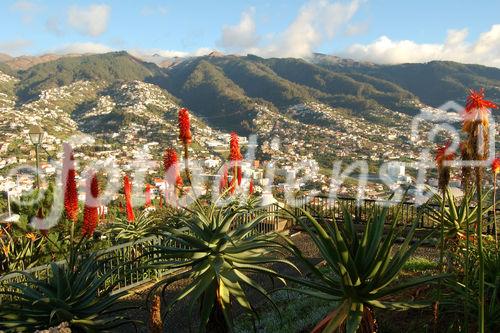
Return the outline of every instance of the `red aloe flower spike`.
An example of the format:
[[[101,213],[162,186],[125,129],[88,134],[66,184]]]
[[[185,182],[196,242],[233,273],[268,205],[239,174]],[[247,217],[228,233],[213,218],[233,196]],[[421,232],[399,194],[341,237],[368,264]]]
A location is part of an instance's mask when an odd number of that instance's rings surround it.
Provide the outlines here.
[[[464,131],[469,132],[471,131],[473,127],[472,124],[477,121],[481,122],[484,127],[488,127],[489,123],[488,118],[489,112],[490,114],[490,109],[495,109],[499,107],[496,104],[488,100],[484,99],[485,95],[483,87],[479,91],[475,91],[471,89],[468,96],[467,95],[466,106],[464,116],[464,123],[463,127]]]
[[[72,147],[68,143],[64,143],[64,148],[63,173],[65,176],[64,201],[65,213],[68,220],[72,221],[74,224],[78,218],[78,197],[77,186],[75,178],[76,174],[74,156]]]
[[[99,187],[97,176],[93,172],[87,180],[86,193],[86,197],[84,211],[84,217],[82,229],[82,235],[86,237],[90,237],[93,235],[98,223],[99,219],[98,207]]]
[[[238,166],[237,169],[237,174],[238,186],[242,185],[241,184],[242,178],[242,170],[241,166]]]
[[[151,204],[151,188],[149,183],[146,184],[145,195],[145,207],[149,207]]]
[[[176,185],[178,188],[182,188],[183,185],[183,181],[181,176],[179,175],[181,174],[179,174],[176,179]]]
[[[179,134],[179,138],[182,142],[185,145],[190,144],[192,140],[192,137],[190,127],[190,119],[188,110],[185,108],[181,108],[179,111],[178,116]]]
[[[180,170],[178,162],[178,157],[176,152],[174,148],[169,148],[165,150],[163,162],[164,164],[164,168],[166,175],[166,179],[168,184],[174,184],[179,187],[183,187],[183,182],[180,176]]]
[[[227,165],[224,165],[223,174],[223,175],[220,181],[219,188],[220,192],[224,191],[228,184],[228,169]]]
[[[465,112],[469,112],[475,109],[495,109],[499,107],[494,103],[492,101],[486,100],[483,98],[485,97],[484,88],[482,88],[478,91],[475,91],[471,89],[468,97],[467,98]]]
[[[250,179],[249,189],[249,193],[251,196],[254,192],[254,185],[253,178]]]
[[[498,157],[494,159],[491,166],[492,167],[492,171],[495,175],[499,173],[500,171],[500,157],[499,159]]]
[[[132,189],[132,185],[128,176],[126,175],[124,178],[124,191],[126,203],[126,207],[127,219],[129,223],[132,223],[135,219],[134,213],[132,205],[131,195]]]
[[[445,145],[437,148],[436,157],[435,159],[438,171],[438,188],[444,192],[449,183],[450,179],[450,166],[443,162],[448,161],[455,159],[455,153],[450,151],[451,142],[447,142]]]
[[[456,154],[454,153],[456,152],[450,152],[450,150],[451,142],[447,142],[446,144],[437,148],[436,153],[435,161],[438,168],[442,168],[444,161],[449,161],[454,159]]]
[[[231,186],[230,193],[234,193],[236,185],[236,178],[237,180],[237,184],[240,185],[242,176],[241,173],[241,168],[238,164],[243,158],[243,157],[240,151],[238,134],[234,131],[230,133],[230,154],[229,158],[232,163],[233,167],[233,177],[231,182]]]
[[[231,132],[230,135],[230,161],[239,161],[243,159],[243,157],[240,151],[239,143],[239,139],[237,133],[235,132]]]

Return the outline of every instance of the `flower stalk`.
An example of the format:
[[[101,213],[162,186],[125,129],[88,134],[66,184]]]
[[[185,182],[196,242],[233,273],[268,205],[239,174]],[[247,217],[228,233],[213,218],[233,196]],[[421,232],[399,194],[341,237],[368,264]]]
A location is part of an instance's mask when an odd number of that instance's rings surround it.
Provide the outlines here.
[[[99,221],[98,204],[99,191],[99,187],[97,177],[95,172],[88,177],[87,181],[86,198],[84,210],[84,219],[82,229],[82,235],[85,237],[92,237]]]
[[[485,326],[485,294],[484,296],[485,283],[484,278],[485,274],[483,245],[482,234],[483,229],[482,218],[482,179],[483,167],[481,163],[488,159],[488,142],[489,138],[487,129],[489,128],[489,114],[491,108],[498,108],[493,102],[484,99],[484,89],[477,91],[471,90],[467,98],[463,124],[463,130],[467,135],[466,147],[469,158],[479,164],[474,168],[475,174],[475,182],[477,198],[477,215],[476,228],[479,258],[479,293],[478,298],[479,308],[478,315],[479,321],[478,326],[479,332],[483,333]]]
[[[183,145],[184,151],[184,155],[185,171],[188,182],[192,185],[190,172],[189,167],[189,152],[188,148],[192,141],[192,136],[190,126],[190,120],[189,111],[185,108],[180,108],[178,115],[179,138]]]
[[[132,185],[130,180],[128,176],[124,176],[124,192],[126,204],[126,207],[127,219],[129,223],[133,223],[135,219],[134,211],[133,210],[131,194],[132,190]]]

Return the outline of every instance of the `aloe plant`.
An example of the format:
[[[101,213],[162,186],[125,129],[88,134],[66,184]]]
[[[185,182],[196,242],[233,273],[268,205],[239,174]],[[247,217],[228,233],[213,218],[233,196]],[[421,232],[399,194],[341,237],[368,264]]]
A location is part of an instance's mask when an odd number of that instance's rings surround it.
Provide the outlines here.
[[[326,265],[325,269],[320,269],[314,265],[290,242],[289,244],[294,250],[297,256],[312,272],[313,280],[291,277],[287,278],[305,287],[295,290],[312,296],[332,301],[337,306],[314,328],[313,332],[333,332],[341,328],[350,333],[355,333],[359,327],[361,332],[376,332],[373,309],[377,308],[397,310],[404,310],[429,306],[429,302],[388,301],[387,297],[409,288],[432,282],[440,277],[434,276],[426,276],[399,282],[397,276],[421,242],[411,244],[417,223],[413,224],[405,236],[405,240],[396,250],[393,245],[398,234],[397,221],[398,215],[386,226],[386,218],[388,208],[375,206],[372,210],[362,234],[358,234],[351,216],[344,206],[344,219],[342,224],[320,221],[303,209],[301,216],[294,216],[298,222],[307,232],[317,247]],[[384,235],[384,226],[388,227]]]
[[[132,222],[125,219],[118,219],[106,227],[106,233],[112,234],[113,241],[120,242],[124,242],[135,241],[140,239],[151,235],[154,231],[158,225],[159,219],[149,212],[147,211],[142,211],[138,217]]]
[[[290,249],[276,241],[277,234],[258,234],[255,227],[266,218],[266,214],[260,214],[242,224],[236,222],[248,213],[248,207],[233,203],[219,207],[216,202],[205,205],[197,201],[192,209],[187,209],[189,213],[178,217],[178,227],[169,226],[165,228],[160,236],[165,239],[167,245],[160,245],[145,253],[149,260],[150,266],[159,269],[181,269],[168,278],[159,282],[156,287],[161,287],[167,313],[179,301],[188,297],[190,305],[189,316],[193,311],[195,305],[199,304],[200,331],[230,332],[233,330],[232,301],[236,301],[243,309],[255,315],[254,310],[243,287],[245,285],[255,290],[274,305],[266,290],[250,274],[263,274],[284,281],[274,269],[267,264],[281,263],[295,268],[291,262],[277,257]],[[165,290],[171,282],[187,278],[193,281],[172,297],[166,297]]]
[[[464,326],[463,319],[466,314],[472,318],[471,327],[477,327],[480,321],[478,316],[480,303],[478,303],[479,293],[479,282],[480,273],[478,265],[473,265],[469,267],[469,278],[468,283],[464,283],[459,275],[454,278],[447,281],[448,292],[444,295],[443,304],[443,312],[446,316],[451,330],[456,331],[467,331]],[[485,330],[488,332],[496,332],[500,331],[500,254],[496,249],[494,242],[487,242],[484,249],[485,269]],[[472,247],[468,254],[471,258],[473,262],[477,262],[479,258],[479,253],[477,247]],[[466,269],[465,261],[466,257],[461,257],[458,263]]]
[[[453,193],[447,187],[447,194],[445,199],[443,222],[445,238],[450,239],[465,238],[467,233],[467,226],[469,229],[469,233],[474,232],[474,223],[476,222],[477,216],[478,206],[471,207],[475,194],[472,190],[465,194],[461,201],[454,197]],[[437,225],[441,224],[442,218],[441,209],[438,207],[441,207],[443,203],[443,198],[438,193],[434,197],[434,202],[436,202],[438,206],[428,205],[428,211],[427,213],[430,219]],[[482,216],[484,216],[491,210],[493,205],[488,205],[482,208]],[[482,202],[487,202],[486,198],[488,197],[489,193],[484,193]]]
[[[10,283],[0,293],[2,300],[0,304],[0,328],[6,332],[32,332],[38,329],[44,329],[67,322],[73,330],[91,332],[105,332],[125,324],[129,324],[134,322],[114,313],[123,309],[114,307],[119,299],[125,292],[111,294],[113,289],[118,282],[109,283],[109,279],[117,270],[112,270],[102,275],[102,269],[105,263],[99,255],[81,253],[81,246],[79,245],[72,250],[67,261],[60,264],[51,262],[48,279],[40,278],[30,273],[22,272],[16,272],[24,276],[25,281],[17,283]]]

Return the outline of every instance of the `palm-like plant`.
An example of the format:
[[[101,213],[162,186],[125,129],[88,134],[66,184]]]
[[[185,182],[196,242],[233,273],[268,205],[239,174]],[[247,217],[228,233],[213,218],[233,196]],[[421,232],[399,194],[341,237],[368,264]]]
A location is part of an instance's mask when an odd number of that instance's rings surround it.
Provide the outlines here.
[[[145,210],[131,223],[126,219],[118,219],[107,227],[106,232],[109,232],[112,236],[114,241],[120,242],[124,242],[135,241],[145,237],[150,236],[158,225],[159,219],[149,212]]]
[[[434,201],[437,205],[427,205],[427,215],[437,226],[443,222],[445,238],[452,239],[465,238],[467,233],[467,227],[469,227],[469,232],[474,231],[474,223],[476,222],[478,206],[471,207],[472,201],[475,195],[474,191],[472,190],[465,194],[461,200],[457,200],[448,187],[444,205],[443,214],[441,212],[440,208],[443,204],[443,197],[438,194],[434,195]],[[485,216],[492,207],[492,205],[484,207],[483,208],[482,216]],[[490,193],[485,193],[483,196],[483,202],[487,202],[486,199]]]
[[[248,211],[237,204],[231,204],[220,207],[215,203],[204,205],[198,200],[192,209],[188,209],[189,214],[178,216],[179,227],[170,226],[165,228],[161,235],[167,241],[166,245],[159,245],[146,254],[152,267],[162,269],[184,268],[165,280],[158,282],[157,288],[163,286],[163,295],[167,312],[179,301],[186,297],[190,297],[190,314],[198,303],[200,307],[200,331],[215,331],[219,332],[232,331],[231,300],[235,300],[246,311],[255,314],[243,288],[244,284],[251,287],[266,298],[274,305],[266,290],[248,274],[264,274],[284,281],[274,269],[267,266],[267,264],[281,263],[294,267],[288,260],[277,258],[289,249],[276,240],[278,234],[258,234],[255,227],[266,218],[266,214],[261,214],[242,224],[235,223]],[[165,297],[165,290],[171,282],[189,277],[193,281],[173,297]]]
[[[355,225],[349,212],[344,208],[344,220],[342,224],[325,222],[321,223],[308,212],[303,210],[303,215],[294,217],[308,233],[318,248],[326,264],[327,272],[319,269],[303,256],[294,245],[290,243],[299,259],[307,265],[316,279],[310,280],[289,277],[287,278],[307,288],[296,290],[315,297],[338,302],[338,306],[314,328],[313,332],[333,332],[340,328],[344,329],[348,332],[356,332],[360,326],[362,332],[374,332],[375,328],[373,308],[400,310],[423,307],[430,304],[425,302],[410,302],[390,301],[386,298],[403,290],[436,280],[437,276],[413,278],[402,283],[397,283],[398,274],[420,243],[410,244],[416,228],[415,222],[405,236],[405,240],[398,249],[394,249],[394,242],[398,235],[397,228],[398,213],[391,223],[387,225],[387,232],[384,236],[384,230],[388,208],[375,206],[372,211],[361,235],[357,233]]]
[[[32,332],[36,330],[56,326],[63,322],[68,322],[73,330],[91,332],[104,332],[125,324],[134,322],[114,313],[123,309],[113,308],[119,298],[123,296],[125,292],[110,294],[118,281],[108,283],[115,270],[102,274],[102,269],[105,264],[98,255],[94,254],[79,256],[81,246],[77,246],[71,253],[67,261],[62,264],[52,263],[48,279],[39,278],[30,273],[20,272],[25,278],[25,282],[15,283],[10,283],[0,294],[4,298],[0,305],[0,328],[8,332]]]

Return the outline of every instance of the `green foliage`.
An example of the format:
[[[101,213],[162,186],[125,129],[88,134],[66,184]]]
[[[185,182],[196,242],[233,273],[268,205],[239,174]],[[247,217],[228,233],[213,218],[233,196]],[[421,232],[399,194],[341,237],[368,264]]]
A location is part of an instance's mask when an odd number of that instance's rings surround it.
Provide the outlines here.
[[[418,101],[440,106],[446,100],[462,100],[467,88],[483,86],[487,89],[500,85],[500,70],[476,65],[466,65],[449,62],[432,62],[425,64],[408,64],[383,66],[330,59],[326,56],[314,58],[312,62],[296,59],[265,59],[254,56],[239,57],[235,56],[212,57],[208,56],[187,59],[166,70],[150,63],[143,62],[122,51],[104,54],[61,58],[54,61],[39,64],[19,73],[20,82],[16,94],[24,101],[36,97],[41,90],[69,84],[79,80],[106,81],[110,87],[124,81],[138,80],[154,83],[172,93],[179,102],[210,121],[213,126],[229,130],[235,130],[244,135],[252,132],[252,121],[256,115],[255,104],[265,105],[272,110],[284,112],[289,106],[310,101],[322,102],[336,108],[336,113],[341,108],[374,123],[386,125],[398,122],[380,110],[385,108],[413,115],[419,111]],[[91,129],[103,122],[114,130],[124,121],[124,116],[115,110],[110,114],[99,116],[97,121],[90,120],[84,123],[86,129]],[[79,104],[69,106],[60,101],[62,108],[81,112],[98,95],[88,97]],[[310,115],[300,120],[306,123],[318,123],[314,116]],[[490,93],[493,100],[500,98],[498,91],[491,89]],[[13,87],[5,87],[11,95]],[[102,125],[97,131],[103,131]],[[329,126],[328,122],[322,126]]]
[[[8,75],[16,77],[16,74],[14,70],[8,65],[2,62],[0,62],[0,71]]]
[[[451,239],[455,239],[459,237],[464,238],[466,235],[468,226],[470,235],[474,234],[474,226],[477,216],[477,206],[472,207],[472,201],[475,197],[475,191],[470,191],[460,200],[454,197],[454,195],[448,187],[444,211],[444,230],[445,238]],[[443,200],[442,196],[439,194],[435,194],[431,204],[427,206],[427,213],[432,222],[438,226],[440,225],[442,220],[441,215],[441,207]],[[492,207],[494,205],[490,204],[491,205],[483,205],[483,216],[485,216]],[[483,194],[483,202],[486,203],[489,193]]]
[[[448,322],[449,329],[459,332],[465,332],[463,324],[467,308],[470,328],[476,327],[478,322],[479,305],[478,301],[479,295],[479,268],[477,264],[469,264],[469,279],[466,286],[463,274],[456,274],[454,278],[447,281],[447,289],[443,301],[443,313]],[[483,249],[484,253],[485,273],[485,332],[498,332],[500,329],[500,254],[495,247],[494,242],[490,241],[486,242]],[[464,250],[456,254],[458,266],[454,268],[460,273],[465,267],[466,254]],[[476,246],[471,246],[468,254],[470,263],[476,263],[479,259],[479,254]]]
[[[61,264],[51,263],[48,279],[39,278],[30,273],[20,272],[25,278],[24,282],[8,284],[8,289],[0,292],[0,294],[4,299],[0,305],[0,328],[8,332],[32,332],[38,329],[45,329],[58,325],[63,322],[68,322],[73,330],[89,332],[106,332],[125,324],[131,323],[131,321],[121,316],[113,314],[119,309],[114,307],[118,299],[123,296],[124,292],[112,295],[111,292],[118,280],[111,284],[107,282],[118,269],[110,270],[102,275],[102,270],[106,263],[97,254],[86,254],[78,245],[70,254],[66,262]]]
[[[346,66],[339,63],[333,63],[326,61],[320,61],[320,65],[332,71],[345,73],[349,75],[356,74],[361,74],[391,82],[419,97],[421,101],[429,105],[438,106],[449,100],[463,101],[468,89],[483,87],[488,90],[490,97],[494,100],[500,99],[500,94],[497,89],[490,89],[499,85],[500,77],[500,69],[477,65],[464,64],[448,61],[432,61],[428,63],[424,63],[389,65],[376,65],[371,63],[351,65]]]
[[[42,208],[44,212],[48,212],[51,209],[54,197],[54,183],[51,182],[46,189],[33,189],[32,191],[22,194],[20,198],[15,202],[11,202],[12,211],[17,214],[24,216],[29,220],[38,213],[39,208]]]
[[[241,124],[244,121],[251,121],[254,117],[256,113],[253,109],[253,101],[245,95],[244,91],[230,79],[226,77],[220,68],[210,63],[203,59],[194,60],[177,66],[170,71],[167,80],[161,84],[175,95],[181,98],[184,104],[202,116],[209,116],[213,125],[238,131],[244,135],[245,131]],[[230,114],[232,117],[225,117]]]
[[[145,63],[131,56],[125,52],[112,52],[112,53],[74,57],[65,57],[52,61],[36,65],[20,73],[21,80],[18,92],[22,99],[26,100],[34,97],[42,90],[64,85],[80,80],[94,80],[112,82],[120,80],[139,80],[143,81],[161,74],[161,69],[153,64]]]
[[[398,215],[394,216],[384,236],[384,229],[388,208],[374,206],[362,234],[358,234],[356,227],[348,210],[344,208],[344,220],[342,224],[325,222],[321,223],[308,212],[303,210],[303,216],[295,218],[308,233],[318,248],[331,274],[326,274],[304,257],[295,246],[295,253],[313,274],[314,280],[300,279],[289,277],[289,279],[304,286],[307,290],[297,289],[312,296],[335,302],[339,305],[316,327],[315,331],[332,332],[344,325],[347,332],[355,333],[359,326],[368,327],[373,324],[372,309],[377,308],[397,310],[403,310],[427,306],[427,302],[408,302],[387,300],[387,296],[392,296],[402,291],[438,279],[434,276],[414,278],[398,283],[397,278],[403,267],[420,243],[416,242],[410,246],[417,223],[413,224],[411,228],[405,236],[405,240],[397,250],[393,246],[398,235],[397,229]]]
[[[437,268],[437,262],[431,260],[423,257],[412,257],[404,264],[403,269],[403,270],[413,272],[420,272],[430,270]]]
[[[258,234],[255,227],[266,218],[266,214],[260,214],[242,223],[237,223],[248,210],[234,202],[218,208],[217,203],[205,205],[197,201],[194,208],[189,210],[190,215],[178,217],[180,228],[168,227],[160,235],[168,241],[167,245],[160,245],[145,254],[154,258],[150,263],[152,267],[162,269],[185,268],[186,270],[175,273],[170,277],[158,283],[157,287],[163,286],[163,291],[173,281],[190,278],[191,282],[173,297],[164,297],[167,313],[179,300],[189,297],[189,313],[190,317],[197,303],[200,311],[200,330],[232,331],[233,321],[231,308],[233,299],[246,311],[253,314],[254,310],[242,286],[247,286],[253,289],[270,301],[274,305],[267,292],[250,274],[263,274],[272,277],[279,277],[279,273],[266,265],[276,263],[293,266],[289,261],[277,258],[288,248],[276,241],[277,234]],[[175,243],[180,247],[173,247]]]
[[[158,226],[159,219],[151,215],[149,211],[143,210],[136,218],[133,222],[129,222],[126,218],[121,218],[116,220],[112,223],[105,226],[105,232],[110,234],[113,242],[121,243],[125,242],[136,241],[142,238],[152,235]]]

